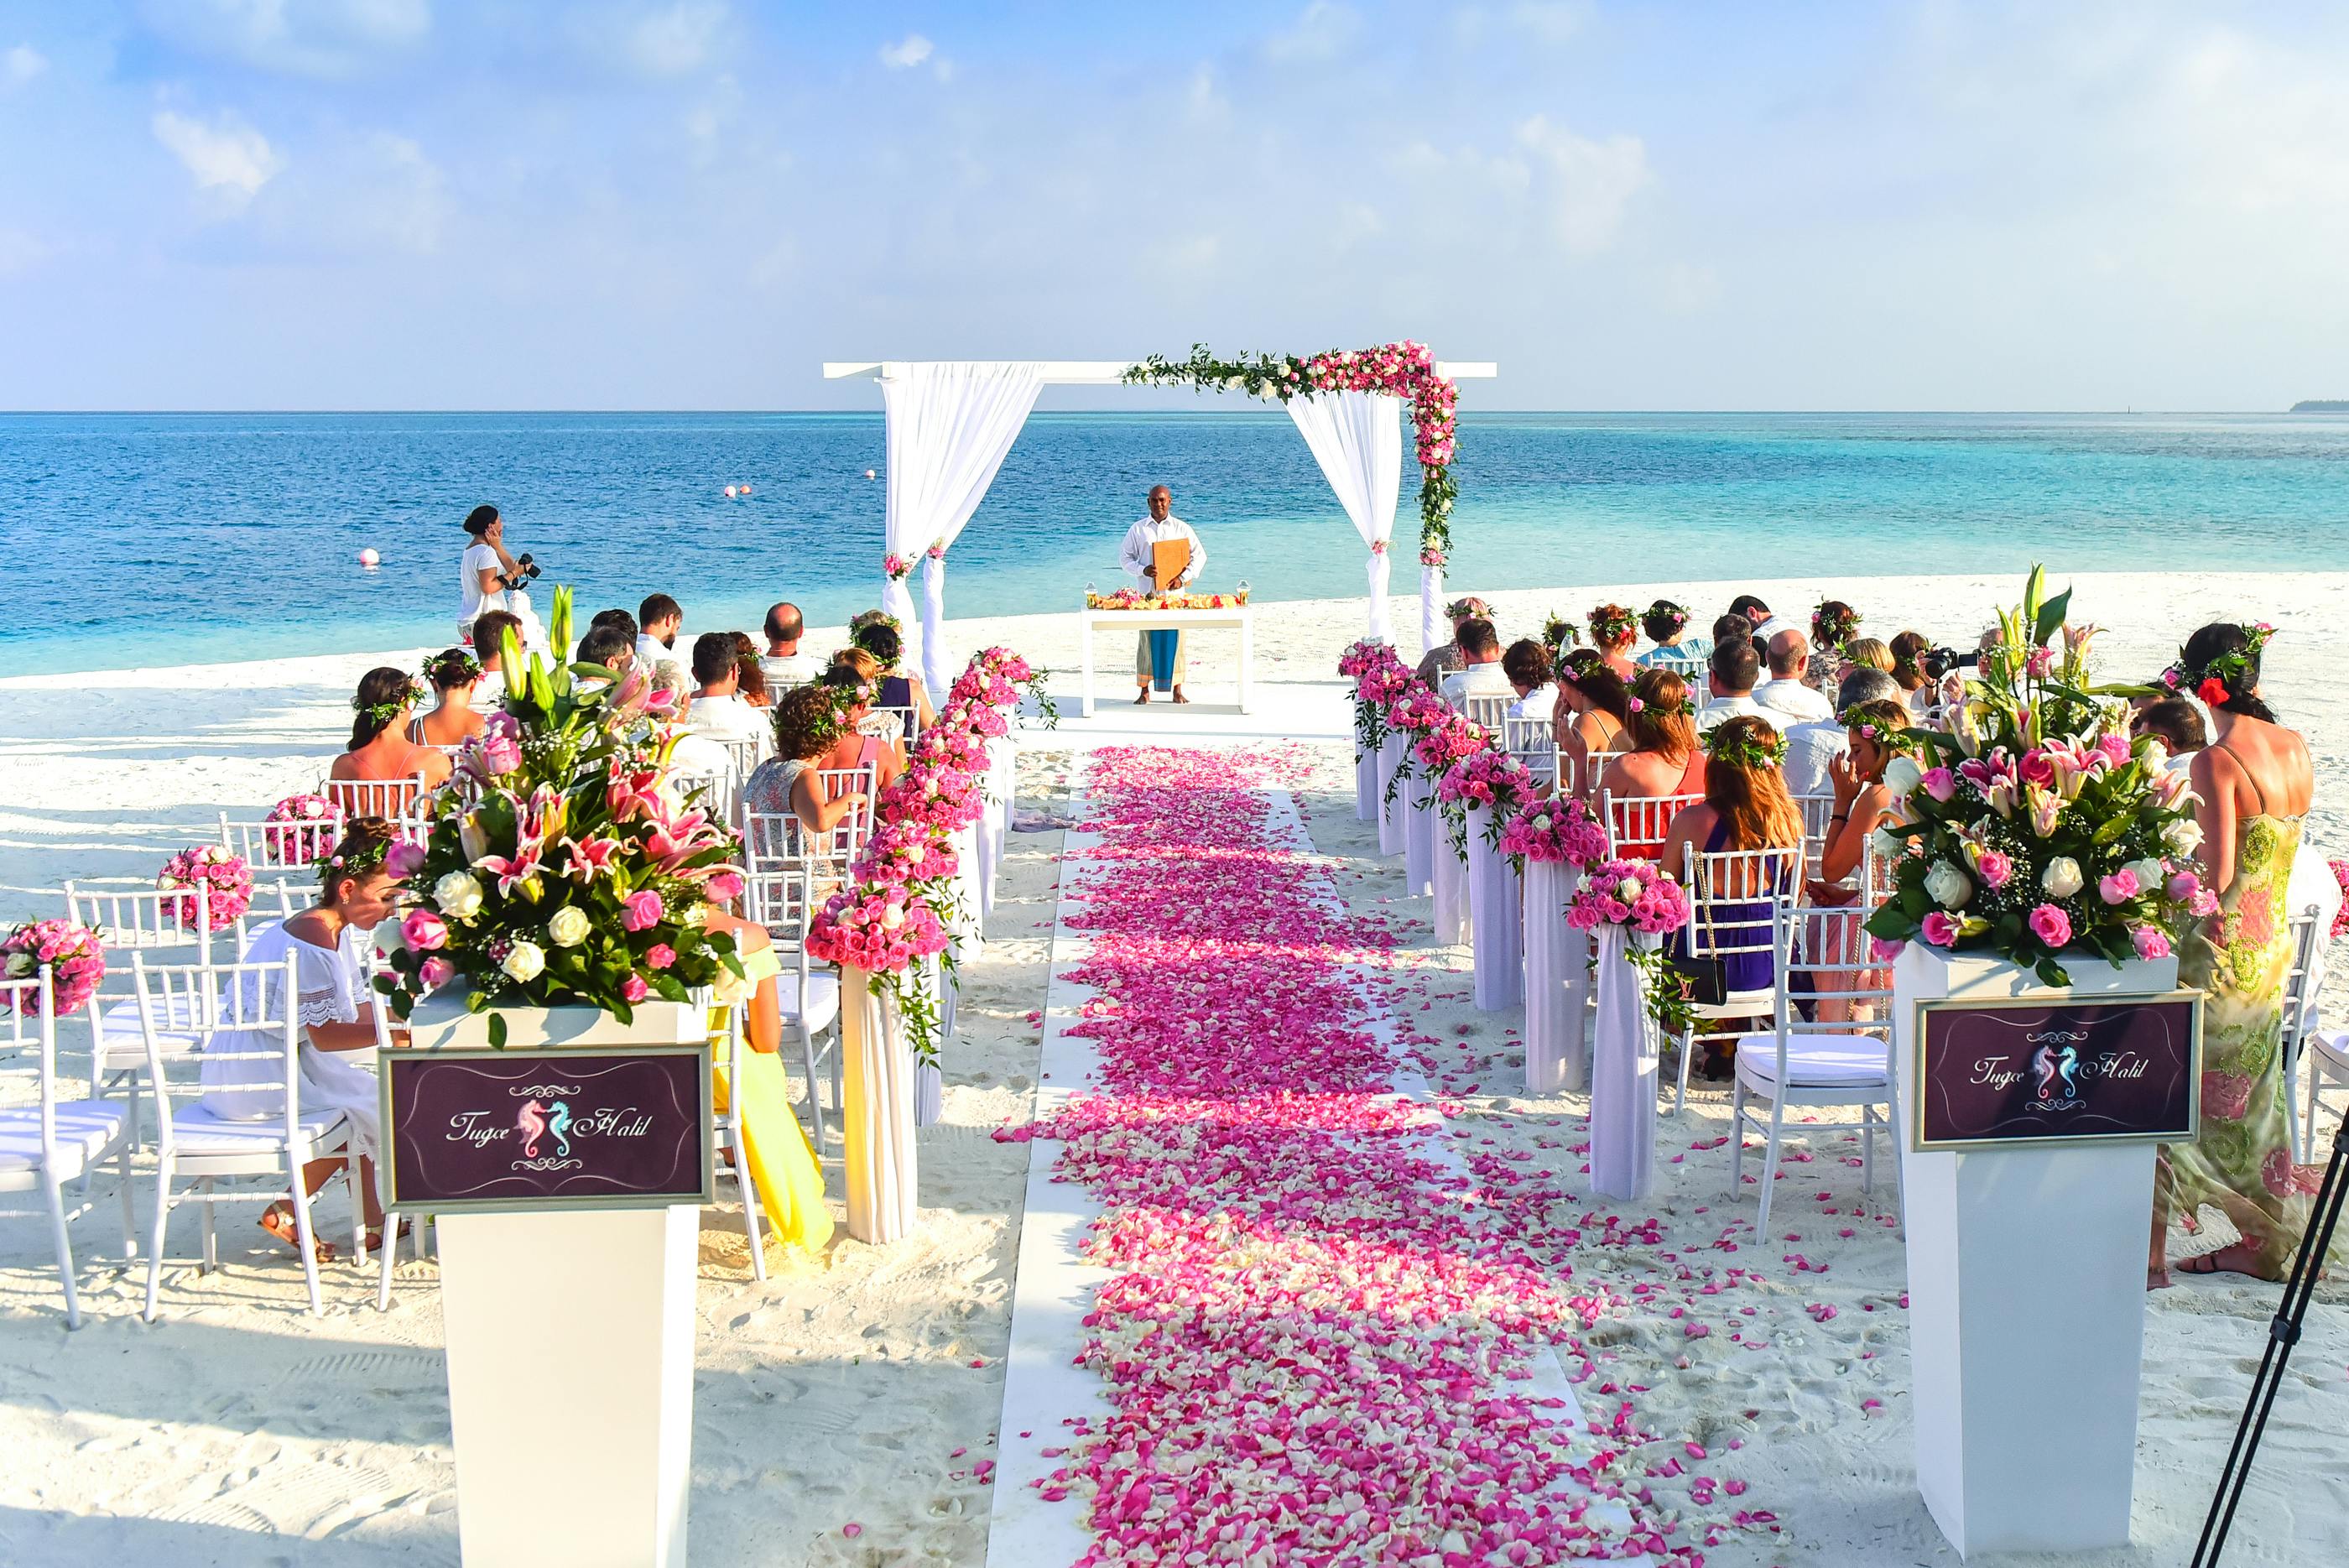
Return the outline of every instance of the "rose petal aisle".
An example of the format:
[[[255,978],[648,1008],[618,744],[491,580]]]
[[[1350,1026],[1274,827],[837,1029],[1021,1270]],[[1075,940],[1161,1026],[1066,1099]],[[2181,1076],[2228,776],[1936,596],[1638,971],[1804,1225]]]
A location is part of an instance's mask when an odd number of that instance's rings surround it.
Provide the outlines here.
[[[1105,1386],[1106,1414],[1077,1407],[1052,1432],[1023,1405],[1016,1438],[1048,1443],[1030,1481],[1043,1503],[1076,1510],[1091,1533],[1083,1564],[1542,1563],[1588,1558],[1695,1565],[1716,1536],[1750,1520],[1693,1519],[1649,1503],[1655,1477],[1692,1475],[1703,1449],[1645,1434],[1625,1388],[1607,1382],[1580,1434],[1567,1385],[1593,1372],[1579,1334],[1647,1303],[1576,1278],[1576,1246],[1622,1247],[1616,1222],[1585,1214],[1552,1176],[1454,1147],[1396,1039],[1386,929],[1342,913],[1326,868],[1303,851],[1283,785],[1297,777],[1302,753],[1106,749],[1090,762],[1091,833],[1063,876],[1063,927],[1091,944],[1065,978],[1092,990],[1075,1026],[1095,1050],[1096,1079],[1035,1126],[998,1135],[1062,1140],[1052,1179],[1078,1184],[1101,1206],[1081,1246],[1102,1282],[1083,1316],[1076,1360]],[[999,1497],[998,1536],[1017,1509]]]

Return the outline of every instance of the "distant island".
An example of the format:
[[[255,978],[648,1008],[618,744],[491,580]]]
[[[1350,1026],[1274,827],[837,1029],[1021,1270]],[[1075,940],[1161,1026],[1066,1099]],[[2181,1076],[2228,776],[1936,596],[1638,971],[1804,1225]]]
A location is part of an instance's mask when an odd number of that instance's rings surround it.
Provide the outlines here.
[[[2305,400],[2295,403],[2289,411],[2295,413],[2349,413],[2349,400]]]

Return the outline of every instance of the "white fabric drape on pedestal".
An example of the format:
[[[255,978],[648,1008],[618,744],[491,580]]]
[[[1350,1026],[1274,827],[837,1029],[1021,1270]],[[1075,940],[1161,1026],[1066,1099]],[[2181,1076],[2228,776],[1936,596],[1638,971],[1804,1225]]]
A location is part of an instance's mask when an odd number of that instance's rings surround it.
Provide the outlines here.
[[[916,1127],[934,1126],[943,1118],[943,1077],[941,1069],[936,1063],[916,1063],[913,1068],[914,1096],[913,1121]]]
[[[950,841],[958,862],[953,885],[958,908],[957,917],[948,924],[952,949],[957,963],[975,961],[985,949],[979,869],[978,827],[976,822],[955,831]]]
[[[1651,1189],[1658,1106],[1659,1048],[1654,1026],[1648,1013],[1642,975],[1624,955],[1630,941],[1653,948],[1661,938],[1605,922],[1597,929],[1597,1014],[1594,1032],[1589,1129],[1589,1165],[1593,1192],[1628,1202],[1643,1198]]]
[[[1568,926],[1564,912],[1580,881],[1580,869],[1565,862],[1527,860],[1523,876],[1526,1002],[1525,1067],[1527,1094],[1545,1096],[1588,1086],[1587,1015],[1589,994],[1589,934]]]
[[[1384,546],[1391,537],[1398,502],[1402,456],[1400,397],[1350,390],[1291,398],[1286,406],[1340,503],[1371,552],[1367,567],[1370,605],[1368,638],[1392,641],[1388,598],[1391,567]]]
[[[1473,920],[1468,897],[1466,865],[1454,850],[1439,816],[1433,842],[1432,877],[1433,937],[1438,945],[1454,946],[1473,940]]]
[[[1421,635],[1423,650],[1433,649],[1450,641],[1450,628],[1441,614],[1444,590],[1444,574],[1441,566],[1422,565]]]
[[[893,1243],[911,1234],[917,1207],[917,1171],[914,1116],[913,1061],[894,1002],[874,993],[869,973],[851,967],[843,969],[841,998],[843,1057],[843,1158],[848,1231],[853,1239],[871,1243]]]
[[[1410,805],[1404,820],[1405,896],[1421,897],[1432,894],[1436,846],[1444,830],[1435,805],[1433,784],[1415,774],[1402,786]]]
[[[1406,744],[1402,734],[1391,731],[1382,741],[1379,754],[1380,828],[1379,851],[1382,857],[1402,852],[1404,846],[1405,817],[1408,806],[1403,786],[1393,784],[1393,774],[1405,759]]]
[[[1381,787],[1377,750],[1362,750],[1357,741],[1356,814],[1358,821],[1370,822],[1377,820],[1381,807],[1379,794]]]
[[[1471,919],[1475,936],[1473,1000],[1477,1011],[1503,1011],[1523,1002],[1523,940],[1519,877],[1511,859],[1485,837],[1494,815],[1492,808],[1479,805],[1468,808],[1465,841]]]
[[[982,919],[993,913],[997,881],[1006,845],[1008,815],[1004,808],[1016,788],[1016,750],[1010,735],[987,739],[985,744],[988,764],[983,783],[989,804],[976,827],[980,872],[980,912]]]
[[[916,362],[886,365],[880,382],[885,415],[885,551],[910,560],[920,557],[935,542],[949,547],[977,507],[1040,395],[1041,369],[1034,363]],[[942,633],[944,562],[934,559],[926,585],[921,666],[935,700],[942,700],[949,682]],[[886,581],[882,606],[902,621],[913,619],[914,607],[903,581]]]

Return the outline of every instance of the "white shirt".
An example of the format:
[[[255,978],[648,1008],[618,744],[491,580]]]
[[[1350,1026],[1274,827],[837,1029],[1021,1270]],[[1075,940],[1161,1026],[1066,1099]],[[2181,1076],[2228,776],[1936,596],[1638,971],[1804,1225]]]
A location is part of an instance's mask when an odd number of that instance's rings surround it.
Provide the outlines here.
[[[1486,663],[1464,665],[1462,669],[1446,675],[1442,682],[1441,694],[1446,701],[1456,709],[1464,709],[1467,698],[1498,696],[1515,699],[1515,689],[1498,659]]]
[[[502,572],[502,565],[494,548],[485,543],[475,543],[463,553],[460,567],[461,607],[459,625],[468,626],[483,612],[507,608],[506,595],[502,588],[484,594],[479,586],[481,571]]]
[[[1507,711],[1508,717],[1541,721],[1552,720],[1557,693],[1555,685],[1545,684],[1514,702]]]
[[[1847,731],[1838,720],[1826,720],[1793,724],[1784,731],[1788,751],[1781,770],[1788,791],[1795,794],[1825,794],[1833,788],[1826,770],[1833,758],[1845,754],[1848,744]]]
[[[1759,706],[1799,722],[1822,721],[1835,716],[1832,702],[1824,693],[1804,684],[1796,678],[1774,678],[1754,688],[1752,698]]]
[[[761,667],[771,689],[802,685],[816,678],[818,672],[812,659],[804,653],[795,652],[789,655],[765,655],[761,658]]]
[[[696,732],[688,728],[678,734],[671,753],[672,767],[681,773],[723,776],[730,771],[731,763],[730,755],[707,735]]]
[[[636,645],[636,659],[637,666],[648,672],[660,662],[665,660],[680,662],[673,648],[649,634],[640,631]]]
[[[1788,631],[1807,632],[1802,625],[1774,613],[1766,620],[1754,628],[1754,634],[1765,647],[1770,639],[1781,632]]]
[[[1195,582],[1205,565],[1207,552],[1189,524],[1172,515],[1163,522],[1145,516],[1130,527],[1122,546],[1122,566],[1136,588],[1145,592],[1169,590]],[[1152,564],[1152,545],[1179,539],[1190,543],[1190,563],[1184,576],[1174,584],[1153,584],[1144,573]]]
[[[1701,732],[1706,732],[1733,717],[1757,715],[1775,722],[1785,715],[1764,709],[1748,694],[1725,697],[1713,697],[1697,716],[1697,724]]]
[[[738,692],[713,696],[693,696],[685,721],[687,728],[694,733],[729,740],[761,738],[768,725],[761,711],[752,707]]]

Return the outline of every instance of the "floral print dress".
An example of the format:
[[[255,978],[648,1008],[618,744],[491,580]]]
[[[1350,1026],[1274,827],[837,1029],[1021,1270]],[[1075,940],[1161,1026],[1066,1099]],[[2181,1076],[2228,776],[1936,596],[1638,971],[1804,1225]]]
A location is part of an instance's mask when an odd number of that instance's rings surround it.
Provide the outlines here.
[[[2157,1173],[2156,1219],[2164,1228],[2175,1215],[2192,1228],[2197,1210],[2207,1203],[2222,1210],[2253,1250],[2255,1272],[2271,1280],[2288,1275],[2304,1231],[2323,1168],[2294,1164],[2291,1154],[2281,1047],[2287,985],[2293,953],[2286,888],[2302,831],[2302,819],[2261,814],[2241,820],[2237,869],[2213,921],[2187,937],[2180,949],[2180,982],[2205,991],[2201,1127],[2194,1144],[2163,1146]]]

